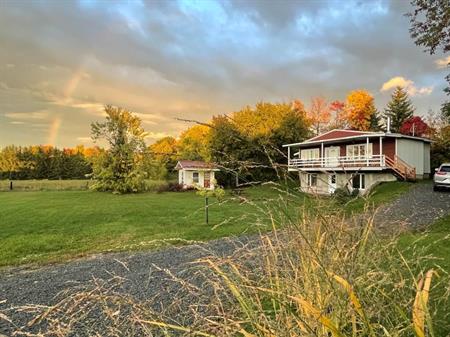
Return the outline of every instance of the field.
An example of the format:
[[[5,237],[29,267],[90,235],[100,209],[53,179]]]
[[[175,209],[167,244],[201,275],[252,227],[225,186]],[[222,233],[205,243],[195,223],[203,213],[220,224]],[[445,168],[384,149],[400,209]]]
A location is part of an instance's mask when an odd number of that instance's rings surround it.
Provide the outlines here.
[[[290,204],[286,205],[278,200],[283,191],[271,185],[246,189],[242,196],[234,196],[229,191],[221,203],[211,198],[209,212],[209,225],[205,224],[204,199],[193,192],[144,193],[133,195],[115,195],[108,193],[80,190],[53,191],[49,190],[21,192],[17,191],[0,193],[0,267],[21,264],[58,262],[99,252],[145,249],[158,247],[169,244],[184,244],[190,241],[200,241],[267,230],[271,228],[267,215],[268,208],[277,213],[275,220],[305,207],[321,204],[321,211],[337,209],[334,200],[327,198],[312,198],[300,193],[291,196]],[[408,190],[409,184],[394,182],[378,186],[368,199],[358,199],[344,205],[347,212],[360,212],[367,201],[376,206],[393,199],[397,195]],[[65,182],[69,189],[78,183],[76,182]]]
[[[13,180],[13,191],[57,191],[80,190],[88,190],[90,185],[93,184],[91,180],[79,180],[73,179],[75,180]],[[166,183],[165,181],[148,180],[147,183],[149,190],[156,190],[160,186]],[[0,191],[9,191],[10,187],[10,180],[0,180]]]
[[[227,236],[266,230],[262,220],[262,210],[269,197],[277,197],[278,193],[269,187],[257,187],[245,192],[248,203],[230,195],[220,204],[214,199],[210,199],[209,218],[209,225],[205,224],[204,199],[193,192],[146,193],[131,195],[118,195],[89,191],[62,191],[10,192],[0,193],[0,239],[0,266],[62,261],[68,259],[98,252],[152,248],[171,243],[183,243],[190,240],[207,240]]]

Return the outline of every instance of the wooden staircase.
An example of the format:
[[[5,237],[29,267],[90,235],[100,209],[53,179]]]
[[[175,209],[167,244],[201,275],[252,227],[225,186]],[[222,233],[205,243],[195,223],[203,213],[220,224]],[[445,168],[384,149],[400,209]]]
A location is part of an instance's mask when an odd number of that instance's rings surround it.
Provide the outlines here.
[[[388,167],[393,170],[394,173],[399,179],[407,181],[415,181],[416,179],[416,169],[404,161],[396,155],[395,154],[394,159],[393,159],[387,156],[385,156],[385,162]]]

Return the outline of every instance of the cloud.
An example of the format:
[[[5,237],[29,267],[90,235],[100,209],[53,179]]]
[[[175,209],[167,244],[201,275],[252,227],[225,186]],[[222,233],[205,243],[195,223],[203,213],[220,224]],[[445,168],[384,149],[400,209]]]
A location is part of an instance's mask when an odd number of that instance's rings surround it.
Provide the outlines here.
[[[380,90],[382,92],[387,91],[394,88],[399,87],[405,88],[409,95],[414,96],[426,95],[430,95],[433,90],[433,86],[423,87],[416,87],[413,81],[405,78],[401,76],[397,76],[392,78],[383,84]]]
[[[22,121],[21,121],[11,121],[10,124],[17,125],[22,125],[26,123]]]
[[[92,138],[90,137],[76,137],[77,142],[80,142],[84,144],[92,143]]]
[[[49,112],[44,110],[44,111],[23,112],[17,112],[5,113],[4,116],[11,119],[22,120],[43,120],[48,118],[49,116]]]
[[[448,67],[450,63],[450,56],[448,56],[443,58],[442,58],[435,61],[435,63],[438,69],[440,69]]]
[[[157,140],[168,136],[172,136],[170,134],[163,132],[148,132],[148,133],[145,138],[147,140]]]
[[[121,106],[139,114],[146,130],[154,136],[175,135],[188,126],[174,118],[208,121],[213,115],[231,112],[260,101],[289,101],[297,97],[307,103],[311,96],[323,95],[330,100],[344,99],[349,90],[361,88],[376,92],[382,83],[393,74],[406,74],[420,83],[426,83],[428,87],[407,86],[410,92],[424,97],[416,102],[418,111],[438,108],[445,97],[441,90],[431,90],[445,85],[445,80],[429,57],[413,44],[408,32],[409,21],[403,14],[411,9],[406,1],[364,1],[356,0],[292,1],[283,3],[247,0],[235,1],[141,1],[115,2],[107,7],[103,1],[66,1],[63,6],[56,2],[10,2],[0,10],[0,46],[9,53],[0,53],[0,146],[6,141],[21,144],[47,141],[47,133],[31,126],[41,119],[30,113],[30,121],[21,127],[3,122],[4,114],[19,111],[48,111],[47,128],[52,118],[59,117],[62,121],[56,139],[59,146],[73,146],[78,136],[89,134],[90,123],[104,117],[103,104]],[[387,95],[376,95],[376,106],[382,108],[388,99]],[[20,121],[28,121],[25,114]]]

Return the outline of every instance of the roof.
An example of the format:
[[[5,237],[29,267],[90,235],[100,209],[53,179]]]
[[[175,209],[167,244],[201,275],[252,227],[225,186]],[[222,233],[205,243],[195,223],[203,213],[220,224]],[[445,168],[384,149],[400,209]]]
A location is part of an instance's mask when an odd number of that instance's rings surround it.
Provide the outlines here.
[[[330,131],[329,131],[314,137],[307,140],[308,142],[312,141],[323,140],[334,139],[346,137],[351,137],[360,135],[364,135],[373,133],[375,132],[366,132],[362,131],[348,130],[335,129]]]
[[[373,137],[382,137],[403,138],[415,140],[425,142],[431,143],[432,141],[426,138],[406,135],[397,133],[376,132],[366,131],[343,130],[335,129],[314,137],[302,142],[282,145],[283,147],[294,146],[306,146],[310,144],[322,143],[326,143],[341,142],[346,140],[363,139]]]
[[[181,160],[180,159],[175,167],[176,170],[185,169],[201,169],[206,170],[204,169],[218,170],[218,166],[215,164],[201,161]]]

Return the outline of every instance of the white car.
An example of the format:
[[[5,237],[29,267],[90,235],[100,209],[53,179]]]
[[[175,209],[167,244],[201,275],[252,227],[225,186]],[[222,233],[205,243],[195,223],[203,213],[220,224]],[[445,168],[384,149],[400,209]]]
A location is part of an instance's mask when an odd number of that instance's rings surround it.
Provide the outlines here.
[[[435,191],[442,187],[443,188],[450,188],[450,163],[443,163],[439,168],[435,169],[434,180],[433,190]]]

